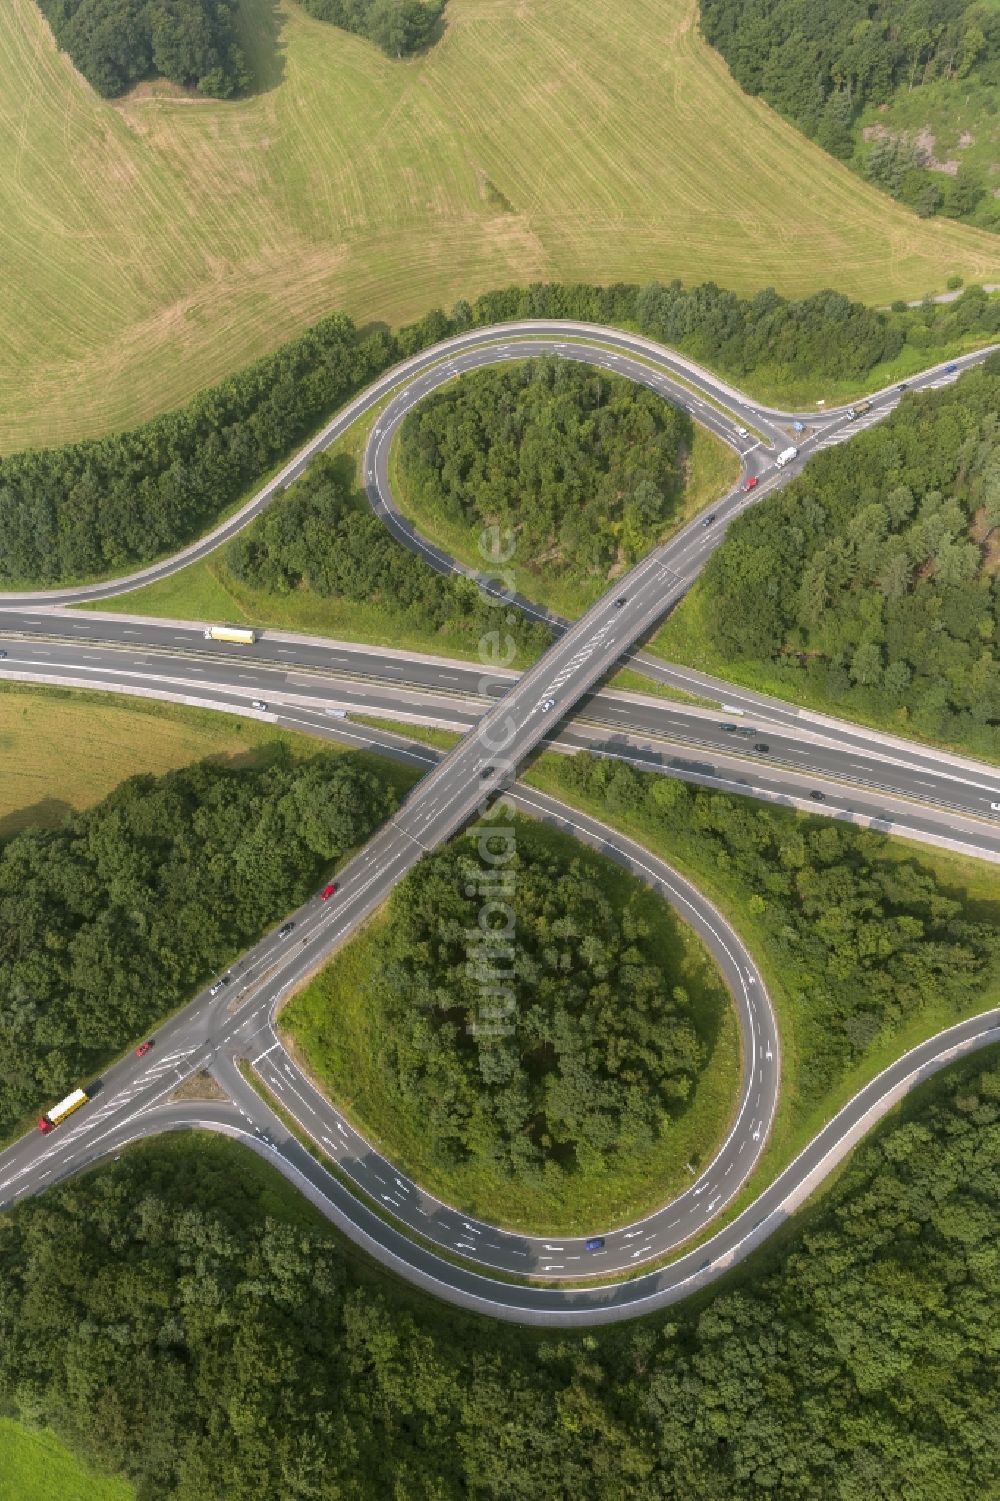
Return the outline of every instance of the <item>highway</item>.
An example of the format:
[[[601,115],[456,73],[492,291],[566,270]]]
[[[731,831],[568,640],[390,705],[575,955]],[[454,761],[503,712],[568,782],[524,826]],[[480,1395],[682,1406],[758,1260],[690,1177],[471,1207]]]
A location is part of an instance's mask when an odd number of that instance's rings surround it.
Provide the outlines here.
[[[774,722],[769,711],[750,717],[636,693],[601,689],[583,697],[573,717],[547,726],[542,745],[612,755],[695,782],[802,806],[830,816],[842,816],[989,859],[1000,859],[1000,816],[989,808],[1000,796],[1000,771],[954,756],[839,723],[803,718]],[[159,627],[149,634],[174,639],[170,647],[113,646],[47,637],[0,638],[9,655],[0,667],[7,679],[148,695],[272,720],[290,728],[334,728],[333,716],[351,713],[471,733],[494,698],[483,689],[481,673],[465,664],[418,664],[414,677],[438,678],[439,687],[409,685],[409,669],[386,656],[328,651],[326,671],[296,663],[294,641],[280,667],[257,653],[266,646],[276,647],[269,634],[241,658],[215,647],[204,653],[201,632]],[[515,681],[518,674],[504,673],[499,686]],[[813,791],[823,792],[823,804],[809,798]],[[311,645],[307,654],[324,656]]]
[[[759,726],[741,718],[735,731],[693,706],[592,690],[689,588],[735,513],[789,478],[811,452],[891,410],[900,393],[879,392],[868,415],[853,425],[842,411],[811,415],[799,460],[774,472],[769,450],[736,431],[751,425],[772,444],[785,443],[791,416],[759,408],[686,362],[633,335],[561,325],[531,325],[465,334],[408,362],[406,383],[377,419],[364,464],[370,500],[396,535],[442,569],[455,568],[396,515],[387,478],[390,434],[416,400],[464,367],[547,350],[603,363],[654,386],[740,449],[747,472],[762,476],[755,492],[738,489],[718,505],[711,526],[692,521],[646,556],[575,623],[552,620],[557,639],[537,664],[513,678],[497,666],[499,699],[467,682],[408,684],[410,699],[431,689],[462,705],[471,732],[445,755],[395,744],[395,750],[428,768],[397,813],[339,874],[336,902],[306,904],[289,935],[269,934],[233,967],[233,983],[214,998],[203,992],[161,1029],[147,1059],[126,1058],[104,1075],[96,1098],[50,1139],[32,1133],[0,1155],[0,1206],[10,1204],[160,1125],[203,1123],[249,1135],[324,1205],[354,1238],[416,1282],[468,1306],[543,1323],[599,1321],[669,1302],[720,1273],[774,1227],[822,1168],[912,1073],[887,1071],[878,1089],[861,1095],[745,1213],[671,1267],[602,1288],[532,1287],[488,1279],[487,1270],[568,1281],[632,1271],[663,1257],[724,1212],[766,1144],[778,1097],[780,1049],[768,998],[749,954],[719,914],[673,872],[622,836],[513,782],[535,749],[555,738],[569,752],[585,746],[679,775],[866,822],[996,858],[1000,823],[987,814],[990,770],[852,727],[818,726],[791,707],[727,689],[727,703],[763,719],[767,752],[748,751]],[[706,940],[731,989],[743,1039],[743,1074],[732,1126],[715,1159],[679,1198],[635,1226],[594,1228],[605,1244],[593,1254],[572,1238],[525,1239],[433,1202],[353,1132],[286,1056],[272,1028],[281,1001],[348,938],[422,856],[454,835],[502,793],[523,810],[566,825],[650,882]],[[252,649],[221,648],[196,638],[196,624],[71,615],[66,604],[100,598],[170,573],[233,535],[350,422],[400,383],[392,371],[343,413],[235,517],[175,558],[113,583],[0,598],[4,675],[27,680],[81,680],[120,691],[152,692],[245,713],[247,695],[265,699],[276,719],[353,743],[394,744],[389,738],[327,716],[329,707],[370,713],[376,694],[357,662],[373,653],[326,643],[269,633]],[[303,1151],[233,1065],[234,1057],[250,1058],[267,1086],[353,1183],[392,1219],[389,1225]],[[230,1095],[230,1106],[168,1103],[178,1077],[206,1063]],[[419,658],[392,661],[382,652],[380,669],[390,682],[374,709],[390,713]],[[947,1044],[981,1045],[994,1027],[988,1017],[969,1024]],[[569,333],[603,338],[613,351],[565,343]],[[936,1066],[947,1042],[937,1039],[913,1067]],[[818,780],[836,791],[822,804],[805,802]],[[909,384],[939,384],[940,369]],[[508,604],[535,611],[532,601],[511,598]],[[428,677],[447,669],[423,662]]]
[[[666,1306],[722,1275],[771,1235],[896,1099],[951,1059],[1000,1039],[1000,1008],[959,1024],[913,1049],[859,1092],[772,1184],[726,1226],[665,1266],[641,1271],[700,1234],[736,1198],[764,1147],[776,1104],[780,1075],[779,1044],[769,1000],[752,958],[720,914],[672,870],[618,833],[537,793],[517,789],[510,796],[517,809],[566,828],[650,883],[699,934],[716,959],[733,995],[743,1043],[742,1079],[734,1116],[721,1147],[683,1193],[655,1213],[619,1227],[592,1227],[606,1245],[588,1253],[582,1237],[518,1235],[441,1204],[380,1155],[295,1067],[273,1031],[280,1003],[383,898],[385,876],[374,880],[366,853],[343,868],[336,906],[313,900],[293,915],[293,933],[270,932],[232,967],[232,983],[215,999],[205,990],[158,1031],[154,1050],[141,1061],[129,1055],[104,1073],[92,1102],[50,1137],[32,1133],[0,1155],[0,1209],[116,1153],[131,1141],[179,1127],[221,1130],[257,1150],[297,1184],[335,1225],[388,1268],[457,1306],[526,1324],[569,1326],[608,1322]],[[296,1119],[299,1131],[330,1158],[333,1173],[314,1158],[252,1088],[236,1063],[247,1058],[269,1092]],[[228,1102],[177,1101],[173,1093],[201,1070],[209,1070],[230,1097]],[[412,756],[429,764],[437,753],[419,746]],[[496,1280],[495,1274],[545,1279],[531,1283]],[[633,1273],[627,1281],[597,1285],[615,1272]]]

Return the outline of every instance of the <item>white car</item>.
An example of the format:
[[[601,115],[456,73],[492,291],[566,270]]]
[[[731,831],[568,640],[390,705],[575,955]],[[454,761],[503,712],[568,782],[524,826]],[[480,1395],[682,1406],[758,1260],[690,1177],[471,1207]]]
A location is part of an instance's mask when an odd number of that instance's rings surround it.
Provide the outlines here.
[[[1000,812],[1000,801],[990,801],[990,807],[991,811],[996,812]]]
[[[749,437],[749,430],[745,427],[742,426],[737,428],[737,435],[741,438],[745,438]]]
[[[262,700],[256,699],[252,701],[252,707],[257,710],[264,711],[268,710],[268,704]]]
[[[549,712],[555,705],[555,700],[550,698],[543,701],[541,705],[542,712]]]

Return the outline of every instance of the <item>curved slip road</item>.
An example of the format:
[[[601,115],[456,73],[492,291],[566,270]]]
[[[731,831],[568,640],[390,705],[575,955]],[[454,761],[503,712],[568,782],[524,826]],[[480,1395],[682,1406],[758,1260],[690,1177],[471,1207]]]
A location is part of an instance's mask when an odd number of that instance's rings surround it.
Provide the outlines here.
[[[236,1036],[242,1047],[263,1036],[269,1057],[272,1009],[308,968],[316,966],[379,904],[424,851],[445,842],[487,800],[509,783],[517,766],[548,734],[551,726],[585,696],[596,681],[656,622],[691,582],[715,539],[690,525],[650,554],[579,620],[563,630],[551,651],[511,686],[501,701],[481,718],[474,733],[435,765],[395,816],[344,872],[343,899],[332,914],[307,913],[300,921],[310,927],[293,962],[280,962],[261,944],[240,962],[240,982],[246,981],[244,1004],[220,1019],[219,1012],[229,993],[214,1007],[196,1002],[164,1029],[159,1041],[175,1051],[158,1051],[148,1068],[152,1071],[187,1067],[187,1058],[205,1052],[217,1059]],[[39,1155],[37,1141],[17,1143],[0,1161],[6,1175],[0,1187],[14,1198],[43,1187],[59,1172],[75,1169],[118,1130],[129,1131],[171,1091],[146,1073],[135,1079],[135,1065],[126,1059],[106,1082],[116,1088],[65,1126],[56,1142]],[[743,1180],[742,1163],[724,1160],[727,1152],[746,1155],[761,1148],[769,1118],[749,1116],[766,1100],[765,1064],[776,1062],[777,1048],[768,1041],[762,1061],[751,1030],[745,1093],[734,1126],[713,1168],[737,1185]],[[736,1189],[707,1175],[688,1191],[682,1217],[672,1224],[664,1218],[652,1236],[645,1225],[633,1227],[640,1243],[627,1258],[637,1264],[670,1250],[669,1232],[685,1236],[698,1221],[719,1213]],[[93,586],[91,590],[4,598],[3,607],[12,611],[50,607],[54,599],[97,597],[126,587],[121,580],[116,586]],[[541,1247],[548,1259],[535,1265],[540,1276],[577,1278],[578,1267],[567,1269],[572,1251],[554,1241]],[[592,1293],[585,1317],[595,1318],[603,1303],[620,1307],[645,1301],[628,1292],[636,1283]],[[454,1250],[483,1260],[483,1229],[464,1221],[461,1228],[471,1241]],[[539,1294],[560,1299],[559,1309],[575,1313],[581,1293],[546,1289]],[[407,1189],[400,1178],[388,1187],[393,1214],[399,1216]],[[519,1315],[535,1300],[535,1290],[516,1289],[510,1296]],[[746,1026],[753,1028],[755,1006],[747,975]],[[182,564],[176,558],[143,576],[162,576]],[[722,1262],[716,1254],[698,1268],[697,1277]],[[208,550],[224,538],[218,535],[197,545]],[[287,1061],[295,1086],[308,1087]],[[625,1232],[617,1249],[618,1265],[623,1264]],[[746,502],[732,496],[727,515]],[[153,1096],[145,1106],[135,1100],[145,1092]],[[758,1095],[751,1104],[756,1062]],[[683,1277],[674,1287],[688,1288],[692,1277]],[[180,1018],[186,1018],[191,1033],[185,1038]],[[261,495],[250,506],[265,504],[270,495]],[[552,1259],[557,1252],[568,1257],[563,1265]],[[260,1021],[260,1006],[267,1006],[267,1020]],[[379,470],[377,449],[372,472]],[[225,1073],[224,1061],[212,1065]],[[128,1117],[119,1128],[116,1116]],[[759,413],[761,427],[769,419]],[[888,410],[891,392],[882,404]]]
[[[742,1074],[732,1122],[711,1162],[684,1193],[661,1210],[616,1229],[597,1225],[589,1233],[607,1238],[599,1253],[585,1253],[584,1237],[524,1236],[472,1218],[430,1196],[369,1144],[299,1071],[273,1031],[277,1007],[383,902],[390,880],[373,868],[369,850],[363,851],[338,872],[338,894],[328,906],[314,898],[295,914],[293,933],[267,935],[233,967],[233,983],[215,997],[203,993],[158,1032],[154,1050],[141,1060],[129,1055],[105,1073],[90,1103],[50,1136],[27,1135],[0,1156],[0,1205],[14,1201],[87,1164],[132,1133],[144,1135],[146,1114],[161,1105],[183,1074],[207,1064],[252,1123],[271,1116],[231,1063],[233,1053],[248,1058],[269,1090],[353,1185],[391,1212],[396,1221],[425,1240],[488,1271],[517,1275],[610,1276],[668,1253],[722,1211],[744,1184],[766,1143],[777,1102],[779,1075],[778,1033],[766,990],[750,954],[728,922],[688,881],[630,839],[534,790],[520,787],[507,795],[513,808],[565,830],[623,866],[662,896],[712,953],[733,998],[741,1039]],[[425,763],[436,759],[433,752],[416,752]]]
[[[0,593],[0,608],[6,610],[34,606],[50,606],[110,598],[163,578],[206,556],[246,527],[270,502],[277,493],[302,475],[314,456],[332,445],[358,420],[398,388],[440,362],[485,345],[493,346],[500,357],[517,358],[520,340],[542,341],[554,353],[576,352],[578,340],[600,341],[597,363],[607,363],[614,355],[631,356],[643,365],[645,382],[683,406],[700,422],[715,421],[715,409],[722,408],[733,429],[742,425],[759,433],[773,449],[793,440],[786,430],[797,420],[815,430],[811,438],[796,441],[802,456],[782,472],[787,479],[800,470],[809,454],[877,421],[897,405],[901,394],[895,385],[872,394],[872,410],[851,425],[846,416],[848,405],[806,412],[788,412],[759,403],[704,368],[651,339],[627,331],[570,320],[545,319],[498,324],[458,334],[394,366],[339,411],[273,478],[260,488],[243,507],[204,536],[168,558],[116,579],[93,584]],[[950,382],[964,371],[984,361],[999,345],[992,345],[938,364],[908,380],[908,390],[933,388]],[[741,449],[757,451],[753,435],[740,441]],[[945,372],[945,363],[957,366],[955,374]],[[649,372],[659,372],[659,383]],[[619,368],[613,357],[609,367]]]

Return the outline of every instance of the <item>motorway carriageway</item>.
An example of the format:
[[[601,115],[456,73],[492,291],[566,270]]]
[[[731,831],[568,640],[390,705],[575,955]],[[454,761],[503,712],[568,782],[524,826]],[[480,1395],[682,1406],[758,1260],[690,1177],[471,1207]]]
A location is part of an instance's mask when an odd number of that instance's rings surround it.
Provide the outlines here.
[[[721,523],[749,502],[739,490],[718,506],[718,524],[685,526],[641,561],[574,624],[561,628],[555,644],[537,664],[511,682],[504,697],[478,719],[475,733],[440,758],[411,750],[431,767],[396,814],[340,873],[340,899],[334,912],[300,914],[306,932],[301,948],[288,953],[287,936],[268,935],[261,959],[268,964],[260,980],[249,985],[244,1005],[231,1013],[226,992],[206,1002],[204,993],[164,1028],[157,1042],[175,1047],[169,1060],[206,1050],[213,1059],[235,1042],[241,1052],[259,1036],[267,1043],[258,1064],[279,1050],[267,1040],[280,1001],[312,968],[316,968],[378,906],[427,849],[436,848],[463,827],[476,812],[483,816],[494,797],[510,786],[518,768],[552,731],[545,704],[555,699],[558,717],[568,715],[682,595],[723,533]],[[419,1283],[429,1276],[440,1294],[473,1306],[507,1310],[503,1316],[538,1317],[541,1322],[592,1321],[615,1309],[619,1317],[629,1304],[635,1311],[684,1295],[691,1285],[717,1275],[766,1224],[768,1233],[798,1194],[805,1193],[823,1167],[888,1099],[914,1075],[910,1057],[897,1063],[854,1100],[783,1175],[780,1200],[751,1226],[745,1214],[713,1236],[711,1253],[690,1272],[684,1259],[662,1273],[597,1290],[527,1289],[504,1283],[490,1283],[490,1291],[470,1290],[462,1280],[469,1275],[412,1239],[403,1242],[404,1274]],[[52,1146],[39,1137],[25,1137],[0,1158],[0,1192],[13,1199],[42,1188],[67,1166],[72,1171],[103,1154],[119,1128],[115,1116],[122,1116],[123,1140],[149,1130],[159,1098],[137,1106],[136,1095],[160,1088],[136,1068],[140,1060],[125,1059],[105,1082],[109,1094],[93,1111],[88,1106]],[[767,1045],[753,1039],[744,1049],[744,1077],[737,1123],[721,1151],[741,1149],[746,1159],[763,1149],[778,1083],[777,1046],[768,1033]],[[349,418],[343,413],[239,514],[182,555],[143,571],[144,578],[164,577],[190,558],[203,555],[268,501],[276,486],[288,482]],[[371,440],[365,466],[374,504],[382,501],[389,526],[394,523],[387,481],[388,434],[415,399],[415,389],[406,388],[388,405]],[[18,631],[18,615],[72,599],[105,597],[126,587],[125,581],[83,589],[5,598],[1,603],[11,632]],[[934,1066],[953,1045],[973,1046],[992,1033],[984,1017],[965,1025],[961,1038],[935,1039],[926,1046],[920,1068]],[[721,1157],[704,1175],[705,1209],[699,1203],[695,1218],[719,1214],[732,1196],[729,1185],[708,1180],[721,1168]],[[812,448],[848,436],[844,413],[810,417]],[[576,1273],[551,1259],[557,1253],[576,1254],[572,1244],[544,1245],[547,1261],[535,1263],[540,1274],[571,1279]],[[738,1012],[740,986],[748,992],[747,1016],[764,1001],[754,977],[743,968],[732,986]],[[621,859],[631,858],[622,837],[597,824],[593,836],[603,848],[614,847]],[[347,1216],[356,1239],[370,1238],[361,1202],[351,1198]],[[753,425],[781,442],[780,429],[766,412],[757,407]],[[646,351],[657,348],[634,336],[600,332],[603,339]],[[760,492],[785,482],[805,460],[805,451],[798,460],[757,487]],[[731,930],[719,932],[717,913],[713,941],[722,941],[739,962],[739,939]],[[653,1259],[669,1247],[667,1241],[649,1240],[631,1260]],[[895,392],[878,395],[868,419],[875,420],[899,399]],[[673,874],[656,872],[648,852],[639,852],[649,880],[670,880]],[[735,447],[734,417],[717,418],[714,410],[705,425],[726,428]],[[377,385],[352,405],[355,416],[379,397]],[[482,342],[490,330],[450,341],[450,349]],[[691,380],[690,364],[659,350],[663,366],[681,366]],[[301,1095],[308,1085],[288,1060],[284,1066]],[[441,359],[441,348],[409,362],[414,369]],[[582,830],[584,817],[561,808],[556,815]],[[759,447],[742,454],[747,468],[763,464]],[[254,1135],[262,1137],[261,1117],[276,1118],[258,1101]],[[742,1182],[743,1164],[727,1163],[723,1176]],[[404,1222],[408,1207],[404,1198],[391,1209],[397,1222]],[[941,371],[932,371],[911,385],[940,383]],[[707,903],[693,891],[686,898],[705,915]],[[192,1103],[185,1117],[190,1121],[205,1116],[205,1110]],[[730,390],[712,381],[714,396],[733,397]],[[759,1211],[776,1184],[758,1199],[753,1211]],[[430,381],[438,384],[455,372],[444,370]],[[500,348],[490,359],[518,356]],[[963,356],[962,365],[975,363],[984,355]],[[466,1257],[479,1246],[475,1240],[460,1252]],[[540,797],[517,789],[512,798]],[[493,1235],[502,1241],[506,1232],[490,1226]],[[742,1134],[751,1121],[759,1133]],[[213,1070],[225,1073],[225,1063],[213,1063]],[[453,568],[450,560],[440,559],[441,568]],[[565,336],[569,326],[560,323],[558,333]],[[754,1025],[764,1029],[763,1012]],[[381,384],[388,390],[393,372]],[[233,1035],[249,1026],[250,1034]],[[619,1265],[624,1251],[616,1246]],[[674,1212],[668,1205],[659,1217]]]
[[[810,811],[843,817],[990,859],[1000,859],[1000,815],[989,810],[990,801],[1000,801],[1000,771],[887,737],[798,718],[787,725],[770,723],[765,715],[730,717],[719,711],[606,688],[583,699],[572,722],[560,724],[556,712],[544,744],[619,756],[638,766],[661,770],[693,782],[808,807]],[[491,700],[471,692],[481,686],[478,670],[432,670],[447,686],[436,691],[411,687],[388,675],[385,685],[339,675],[332,663],[344,654],[330,651],[328,673],[270,666],[258,659],[258,648],[218,647],[194,633],[163,627],[161,634],[188,641],[190,656],[177,647],[135,653],[134,647],[86,646],[79,642],[2,639],[8,653],[3,675],[11,679],[145,694],[273,720],[288,727],[312,727],[332,710],[439,726],[466,734],[478,723]],[[359,654],[351,662],[356,667],[374,663],[382,671],[392,662]],[[266,712],[251,708],[254,698],[268,703]],[[824,792],[824,804],[808,798],[815,789]],[[326,718],[327,728],[336,739],[336,725]],[[766,743],[766,754],[751,749]]]

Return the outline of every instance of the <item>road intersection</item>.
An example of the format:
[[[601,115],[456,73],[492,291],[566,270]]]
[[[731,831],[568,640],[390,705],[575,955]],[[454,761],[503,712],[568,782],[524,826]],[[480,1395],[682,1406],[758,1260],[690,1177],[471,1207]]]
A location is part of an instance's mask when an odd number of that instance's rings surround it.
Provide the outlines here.
[[[746,1182],[766,1143],[778,1098],[779,1046],[769,999],[749,953],[719,913],[673,871],[618,833],[515,783],[518,769],[542,743],[615,755],[668,773],[800,805],[816,782],[837,787],[837,802],[822,809],[943,844],[957,839],[983,857],[1000,860],[1000,822],[988,815],[991,769],[726,687],[726,714],[754,715],[738,727],[766,737],[768,765],[733,752],[735,732],[700,707],[593,689],[623,659],[673,687],[677,670],[633,649],[690,585],[735,514],[793,476],[813,449],[858,430],[844,410],[792,415],[757,406],[695,366],[635,335],[574,325],[532,324],[465,334],[411,360],[356,400],[237,515],[178,556],[114,583],[0,597],[5,676],[153,692],[243,713],[249,696],[268,701],[268,714],[330,737],[383,746],[428,768],[394,817],[339,874],[336,905],[309,904],[294,917],[294,934],[268,934],[233,967],[237,985],[214,999],[203,992],[161,1029],[148,1059],[127,1058],[104,1074],[95,1100],[51,1139],[29,1135],[0,1155],[0,1207],[37,1192],[136,1137],[185,1123],[234,1132],[266,1151],[354,1238],[413,1280],[457,1302],[509,1317],[546,1323],[595,1322],[665,1304],[719,1274],[779,1224],[804,1191],[902,1087],[952,1054],[996,1037],[1000,1013],[990,1013],[923,1045],[865,1088],[757,1201],[701,1247],[660,1269],[601,1287],[575,1284],[660,1263],[724,1212]],[[439,1204],[379,1155],[309,1082],[286,1053],[273,1028],[279,1004],[374,912],[423,854],[448,840],[499,793],[523,810],[568,828],[635,872],[678,909],[712,951],[733,996],[742,1036],[743,1074],[732,1128],[712,1162],[680,1197],[634,1226],[596,1228],[604,1245],[588,1254],[580,1237],[523,1237]],[[233,535],[358,416],[396,390],[373,428],[363,467],[371,504],[394,534],[443,571],[468,571],[421,538],[394,508],[387,468],[392,435],[412,405],[445,380],[480,364],[550,352],[607,366],[657,389],[734,446],[759,485],[749,496],[741,486],[717,506],[711,527],[694,521],[651,552],[575,623],[547,616],[557,637],[551,649],[525,673],[497,675],[503,695],[491,703],[464,665],[266,632],[250,656],[193,640],[193,624],[71,614],[67,605],[104,598],[177,570]],[[429,706],[471,732],[443,755],[325,716],[329,710],[417,715]],[[249,1059],[264,1086],[331,1162],[332,1174],[313,1159],[236,1068],[235,1058]],[[204,1066],[217,1077],[232,1103],[170,1102],[178,1080]],[[794,421],[808,426],[799,457],[782,471],[773,469],[774,448],[787,445]],[[863,422],[883,417],[900,398],[896,389],[877,393]],[[513,596],[503,606],[543,614],[533,602]],[[941,370],[910,382],[912,387],[941,383]],[[545,1278],[545,1287],[488,1277]]]

